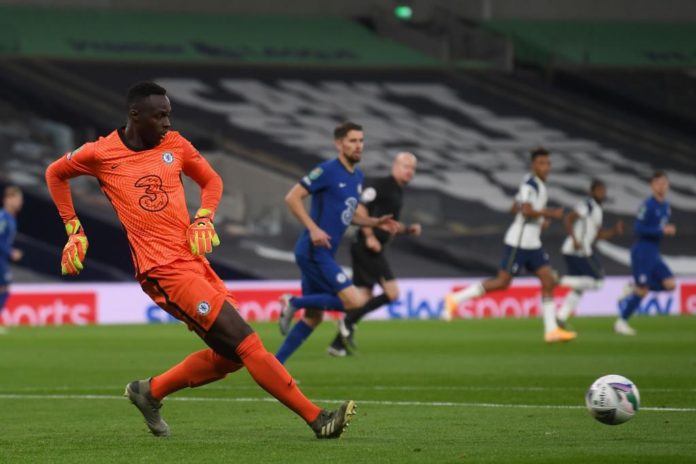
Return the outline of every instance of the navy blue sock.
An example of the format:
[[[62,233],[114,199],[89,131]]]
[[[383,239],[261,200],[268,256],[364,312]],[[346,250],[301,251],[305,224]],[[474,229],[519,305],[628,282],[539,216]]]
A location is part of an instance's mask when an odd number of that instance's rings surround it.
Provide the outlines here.
[[[642,299],[642,297],[635,293],[631,293],[619,302],[619,307],[621,318],[627,321],[631,316],[638,308]]]
[[[299,297],[292,297],[290,301],[293,306],[298,309],[305,308],[305,309],[322,310],[331,310],[344,311],[343,304],[338,296],[327,293],[315,294]]]
[[[313,332],[314,328],[307,324],[304,320],[299,320],[290,331],[275,355],[279,362],[282,364],[292,355]]]

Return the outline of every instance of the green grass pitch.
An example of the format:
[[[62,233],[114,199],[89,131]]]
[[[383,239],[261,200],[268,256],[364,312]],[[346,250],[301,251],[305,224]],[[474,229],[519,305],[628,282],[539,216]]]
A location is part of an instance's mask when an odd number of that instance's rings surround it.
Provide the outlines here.
[[[637,338],[618,337],[611,332],[611,319],[580,318],[573,321],[580,337],[570,344],[547,346],[542,341],[540,320],[404,321],[362,323],[356,336],[361,349],[356,356],[341,359],[329,358],[324,351],[336,328],[328,323],[320,327],[287,365],[306,394],[324,407],[335,407],[341,399],[356,399],[359,413],[343,438],[336,441],[316,441],[308,426],[254,384],[244,370],[206,387],[179,392],[166,400],[162,412],[172,428],[172,437],[162,440],[149,435],[139,413],[121,395],[127,381],[159,373],[203,345],[180,325],[15,328],[0,338],[0,463],[141,463],[162,462],[323,463],[547,463],[661,463],[696,462],[696,317],[636,318]],[[584,409],[584,393],[594,378],[610,373],[624,374],[639,385],[643,408],[631,422],[613,427],[595,422]],[[282,341],[274,324],[255,325],[269,350],[274,351]]]

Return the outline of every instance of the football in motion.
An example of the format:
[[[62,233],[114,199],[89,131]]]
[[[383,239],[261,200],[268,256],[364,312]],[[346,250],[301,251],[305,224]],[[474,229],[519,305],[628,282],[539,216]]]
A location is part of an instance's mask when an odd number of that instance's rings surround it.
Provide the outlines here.
[[[635,415],[639,408],[640,400],[639,392],[635,384],[630,380],[625,377],[618,375],[606,375],[597,379],[590,387],[586,395],[586,406],[592,416],[600,422],[610,425],[617,425],[628,421]]]

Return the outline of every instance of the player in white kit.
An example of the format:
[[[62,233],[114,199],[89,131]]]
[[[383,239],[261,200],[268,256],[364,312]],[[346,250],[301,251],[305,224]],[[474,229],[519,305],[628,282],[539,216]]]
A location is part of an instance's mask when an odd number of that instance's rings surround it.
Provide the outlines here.
[[[560,281],[561,285],[571,289],[557,315],[557,324],[565,330],[567,321],[573,313],[579,302],[584,291],[598,289],[603,285],[603,268],[593,252],[594,245],[597,240],[609,239],[624,232],[624,225],[622,221],[618,221],[612,228],[602,230],[603,216],[602,204],[606,200],[607,192],[605,184],[599,180],[593,180],[590,187],[590,196],[577,204],[573,210],[567,214],[564,220],[564,225],[568,236],[564,242],[562,249],[566,265],[566,274]]]
[[[550,170],[550,153],[542,147],[531,151],[531,174],[527,175],[520,187],[512,209],[515,219],[505,235],[503,256],[497,276],[454,293],[445,296],[444,318],[449,319],[463,301],[481,296],[486,293],[508,288],[514,275],[518,274],[523,268],[537,276],[542,284],[542,307],[545,333],[544,338],[547,343],[565,342],[575,339],[576,334],[557,326],[555,306],[552,293],[556,283],[547,255],[542,248],[540,235],[547,222],[552,219],[560,219],[563,215],[563,208],[546,209],[548,197],[545,182]]]

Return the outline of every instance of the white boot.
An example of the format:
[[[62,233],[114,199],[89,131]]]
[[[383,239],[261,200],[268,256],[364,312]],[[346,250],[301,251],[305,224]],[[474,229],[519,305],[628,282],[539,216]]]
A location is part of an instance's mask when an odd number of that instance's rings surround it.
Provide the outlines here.
[[[634,336],[637,334],[636,330],[629,325],[627,321],[621,318],[617,318],[614,325],[614,329],[615,333],[622,335],[629,336]]]

